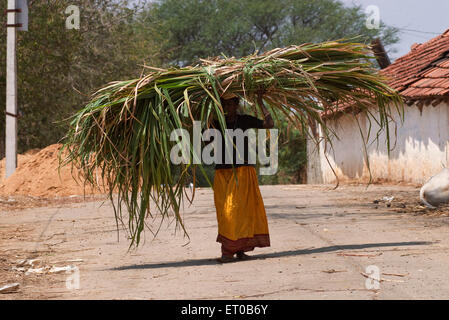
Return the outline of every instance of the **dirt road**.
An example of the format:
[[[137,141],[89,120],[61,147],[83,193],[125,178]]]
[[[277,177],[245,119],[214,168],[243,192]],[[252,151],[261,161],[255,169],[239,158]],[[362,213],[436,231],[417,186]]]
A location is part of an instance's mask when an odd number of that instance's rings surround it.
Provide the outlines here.
[[[0,211],[0,285],[13,282],[20,282],[20,289],[16,293],[0,295],[0,299],[289,299],[422,299],[449,298],[449,263],[449,217],[418,209],[418,188],[401,186],[346,186],[333,191],[330,186],[265,186],[261,188],[268,215],[272,246],[252,252],[254,260],[221,265],[214,260],[220,253],[220,246],[215,241],[217,231],[212,191],[208,189],[199,189],[194,205],[185,210],[184,218],[190,235],[190,242],[180,231],[175,235],[173,225],[164,224],[157,238],[153,240],[151,234],[146,233],[146,243],[136,251],[127,252],[128,244],[125,233],[121,231],[119,243],[112,208],[109,202],[95,201],[84,203],[61,203],[39,208]],[[11,270],[18,265],[17,260],[37,257],[37,267],[72,266],[70,273],[51,273],[24,274],[30,268]],[[385,196],[395,196],[390,206],[385,201],[372,202]],[[366,277],[381,279],[379,283]]]

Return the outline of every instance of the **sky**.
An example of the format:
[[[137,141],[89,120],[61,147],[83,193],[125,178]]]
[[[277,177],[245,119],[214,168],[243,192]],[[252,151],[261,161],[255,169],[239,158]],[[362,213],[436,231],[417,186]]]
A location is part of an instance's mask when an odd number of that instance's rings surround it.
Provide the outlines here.
[[[361,5],[364,10],[371,5],[379,7],[380,19],[387,25],[396,27],[401,29],[399,34],[400,42],[393,47],[398,52],[389,54],[392,60],[402,56],[410,51],[410,47],[415,43],[423,43],[435,37],[449,29],[449,0],[339,0],[346,5]]]

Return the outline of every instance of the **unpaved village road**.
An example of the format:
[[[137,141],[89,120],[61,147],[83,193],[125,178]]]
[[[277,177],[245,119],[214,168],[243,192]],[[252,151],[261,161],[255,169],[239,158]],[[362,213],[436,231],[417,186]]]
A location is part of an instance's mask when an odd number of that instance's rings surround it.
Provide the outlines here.
[[[344,186],[334,191],[330,186],[261,186],[268,215],[272,246],[252,252],[254,260],[221,265],[214,260],[220,255],[220,245],[215,242],[217,230],[212,190],[200,189],[193,205],[185,210],[184,218],[190,235],[190,241],[180,232],[174,234],[174,226],[165,222],[158,236],[154,241],[150,233],[146,233],[146,243],[135,251],[127,252],[129,242],[122,231],[118,242],[112,207],[109,202],[60,203],[39,208],[0,211],[0,287],[6,283],[19,282],[21,288],[14,294],[0,294],[1,299],[329,299],[449,299],[449,217],[430,213],[420,213],[414,209],[418,206],[418,189],[410,186],[362,186]],[[77,266],[79,273],[31,274],[11,269],[23,258],[38,258],[40,266]],[[377,283],[366,278],[370,270],[379,270],[381,281],[376,291]],[[372,202],[385,196],[395,196],[390,208],[383,202]],[[79,274],[79,290],[74,279],[75,274]]]

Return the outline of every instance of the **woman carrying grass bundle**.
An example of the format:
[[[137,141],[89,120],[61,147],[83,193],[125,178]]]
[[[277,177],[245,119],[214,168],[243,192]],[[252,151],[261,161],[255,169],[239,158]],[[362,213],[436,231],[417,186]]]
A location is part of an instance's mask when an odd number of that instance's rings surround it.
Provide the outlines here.
[[[217,164],[215,168],[214,184],[213,186],[218,225],[218,233],[217,242],[221,243],[222,257],[216,260],[222,263],[234,262],[234,254],[240,260],[246,260],[251,258],[244,253],[252,250],[256,247],[270,247],[270,242],[267,218],[262,197],[259,188],[255,167],[248,162],[248,141],[245,139],[243,155],[238,155],[234,141],[232,164],[225,163],[225,150],[222,155],[223,159],[222,164]],[[240,129],[244,132],[248,129],[271,129],[274,125],[272,117],[263,104],[262,98],[259,93],[258,103],[264,113],[264,121],[248,115],[241,115],[237,113],[239,106],[239,98],[222,100],[222,104],[225,115],[226,127],[233,130]],[[243,164],[237,164],[236,158],[244,156]],[[222,142],[223,150],[226,143]]]
[[[237,58],[202,60],[202,65],[165,69],[147,67],[152,71],[137,79],[113,82],[96,92],[89,103],[72,117],[62,151],[68,151],[66,159],[61,158],[61,165],[70,163],[81,170],[84,181],[97,187],[99,181],[108,188],[117,224],[121,223],[130,234],[130,248],[141,243],[144,230],[149,229],[155,237],[159,229],[154,230],[148,220],[173,218],[187,236],[181,210],[185,199],[192,203],[193,199],[185,195],[184,186],[194,178],[189,169],[199,169],[206,175],[201,163],[181,163],[180,175],[175,173],[171,159],[171,149],[180,142],[170,138],[174,130],[193,130],[195,120],[206,126],[213,117],[220,122],[219,128],[231,127],[250,128],[272,128],[273,122],[256,91],[265,87],[263,98],[270,106],[275,114],[283,115],[292,126],[307,135],[311,127],[320,127],[319,135],[311,135],[312,141],[331,143],[337,132],[322,119],[323,114],[336,114],[342,105],[350,105],[353,116],[364,113],[371,129],[371,121],[378,129],[377,138],[385,131],[387,149],[391,150],[390,140],[392,112],[397,110],[402,119],[403,109],[402,98],[392,89],[371,62],[374,58],[371,49],[363,44],[339,40],[274,49],[263,54]],[[256,177],[255,168],[246,163],[235,163],[231,168],[217,166],[214,184],[215,202],[217,212],[219,235],[217,240],[223,244],[223,262],[231,260],[236,253],[239,258],[245,258],[244,252],[270,245],[265,212]],[[251,117],[237,115],[238,100],[218,101],[225,95],[244,97],[250,103],[258,103],[265,116],[264,121]],[[202,159],[191,147],[184,159]],[[369,137],[364,135],[361,130],[362,140],[367,143]]]

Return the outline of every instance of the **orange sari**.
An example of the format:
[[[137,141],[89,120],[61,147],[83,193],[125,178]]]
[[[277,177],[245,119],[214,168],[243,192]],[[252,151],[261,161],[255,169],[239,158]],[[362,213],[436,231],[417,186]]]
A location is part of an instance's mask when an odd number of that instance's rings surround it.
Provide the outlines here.
[[[270,241],[267,218],[262,198],[259,187],[255,168],[251,166],[242,166],[232,169],[219,169],[215,171],[214,184],[214,198],[217,215],[218,227],[218,233],[217,242],[222,243],[222,251],[223,255],[232,255],[240,251],[246,252],[254,250],[255,247],[266,247],[270,246]],[[237,180],[234,175],[234,169],[237,177]]]

